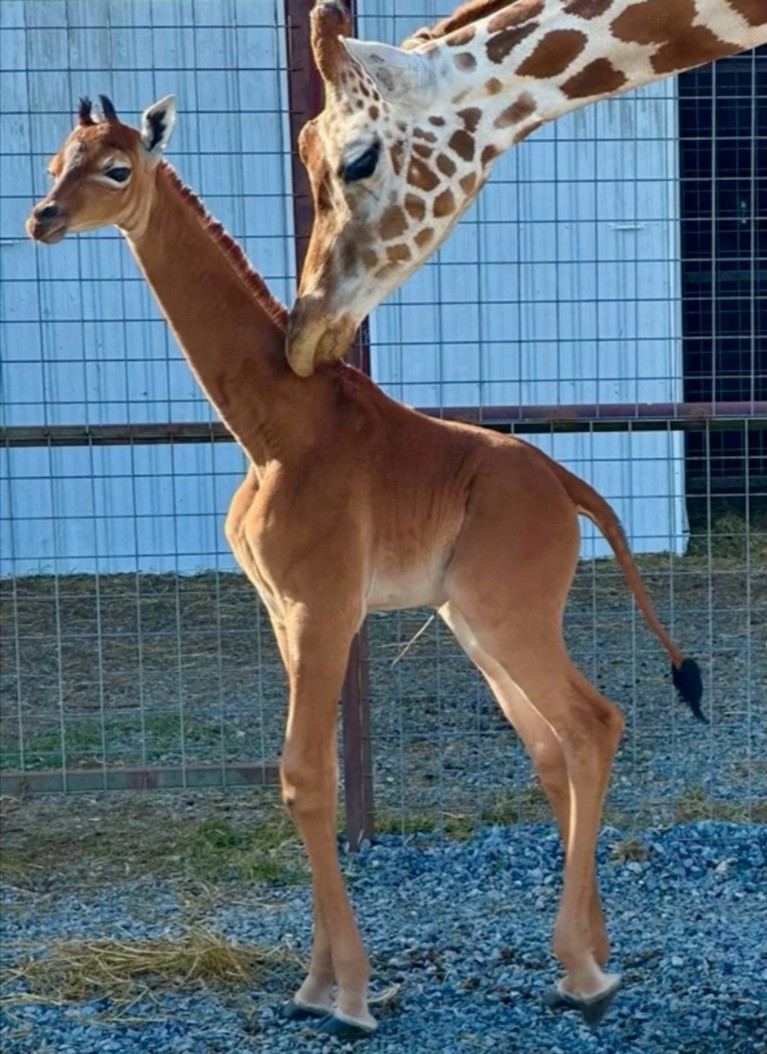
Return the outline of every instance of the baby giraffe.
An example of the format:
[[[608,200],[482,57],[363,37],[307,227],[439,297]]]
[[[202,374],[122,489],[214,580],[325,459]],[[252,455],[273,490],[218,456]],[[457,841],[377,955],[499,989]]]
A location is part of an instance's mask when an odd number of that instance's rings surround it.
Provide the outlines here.
[[[605,535],[645,618],[671,659],[673,682],[699,718],[702,686],[698,669],[668,637],[651,607],[616,516],[600,494],[540,451],[519,439],[427,417],[394,401],[361,373],[341,363],[325,365],[308,381],[297,378],[284,359],[286,313],[234,242],[162,157],[176,114],[170,96],[146,109],[139,130],[122,123],[105,97],[97,120],[88,101],[81,101],[77,123],[50,161],[51,189],[31,210],[26,230],[38,242],[54,243],[68,234],[114,224],[121,231],[199,384],[250,460],[246,476],[232,498],[225,531],[239,565],[260,594],[272,624],[288,681],[287,721],[280,767],[282,794],[303,840],[311,867],[314,929],[309,972],[288,1007],[291,1017],[316,1017],[319,1029],[347,1039],[367,1035],[377,1027],[367,1003],[369,965],[343,885],[336,849],[336,713],[350,645],[367,612],[425,605],[437,608],[483,676],[529,752],[556,819],[565,849],[564,884],[552,946],[565,971],[550,1000],[553,1005],[577,1008],[591,1022],[599,1019],[619,986],[620,976],[603,970],[609,951],[595,878],[595,843],[606,782],[623,723],[619,709],[592,686],[567,656],[561,616],[579,554],[578,513],[588,516]]]
[[[767,0],[500,0],[470,0],[430,30],[419,31],[400,48],[352,39],[344,10],[337,0],[318,0],[311,14],[312,48],[325,88],[325,110],[302,129],[298,145],[310,178],[315,212],[314,225],[288,327],[288,357],[294,372],[307,377],[317,362],[343,356],[362,318],[409,275],[442,243],[459,217],[476,196],[488,176],[494,158],[545,123],[589,103],[767,41]]]

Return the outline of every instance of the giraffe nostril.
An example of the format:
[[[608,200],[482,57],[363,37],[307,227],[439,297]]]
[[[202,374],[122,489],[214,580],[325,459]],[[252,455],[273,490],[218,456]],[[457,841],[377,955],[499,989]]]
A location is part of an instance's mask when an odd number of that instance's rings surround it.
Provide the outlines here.
[[[49,203],[45,205],[37,208],[35,212],[37,219],[41,221],[49,220],[55,218],[58,214],[58,206],[54,203]]]

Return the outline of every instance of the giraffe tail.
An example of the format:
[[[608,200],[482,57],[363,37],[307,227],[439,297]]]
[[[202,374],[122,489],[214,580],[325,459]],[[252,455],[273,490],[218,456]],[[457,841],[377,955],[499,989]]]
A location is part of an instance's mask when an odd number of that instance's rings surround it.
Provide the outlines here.
[[[643,584],[619,519],[609,503],[592,487],[559,464],[555,463],[560,481],[576,507],[594,523],[610,546],[622,571],[624,578],[649,626],[671,658],[672,681],[681,699],[687,703],[696,719],[704,723],[709,723],[700,706],[703,690],[703,683],[699,666],[693,659],[685,656],[668,634],[659,619]]]

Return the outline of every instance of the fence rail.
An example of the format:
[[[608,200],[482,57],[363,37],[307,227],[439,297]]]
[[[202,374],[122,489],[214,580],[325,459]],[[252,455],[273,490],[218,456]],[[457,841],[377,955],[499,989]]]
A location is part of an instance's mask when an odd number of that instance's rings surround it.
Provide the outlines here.
[[[700,428],[731,428],[738,424],[757,429],[767,428],[767,402],[746,402],[622,403],[542,405],[534,406],[418,407],[419,412],[437,418],[475,424],[498,430],[532,434],[544,432],[655,430],[661,427],[676,431],[685,431]],[[119,424],[25,425],[0,427],[0,447],[71,446],[225,442],[234,440],[223,422],[206,422],[142,423]]]
[[[146,766],[125,768],[113,767],[88,770],[70,770],[66,769],[10,771],[0,772],[0,795],[20,798],[37,794],[63,793],[91,793],[100,791],[156,790],[251,787],[273,785],[278,782],[278,767],[275,762],[231,765]]]

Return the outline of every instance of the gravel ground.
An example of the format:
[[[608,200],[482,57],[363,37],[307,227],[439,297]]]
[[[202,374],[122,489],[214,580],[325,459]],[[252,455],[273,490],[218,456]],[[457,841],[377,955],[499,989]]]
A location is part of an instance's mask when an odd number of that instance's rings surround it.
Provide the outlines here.
[[[600,880],[614,952],[611,965],[624,973],[624,988],[598,1030],[588,1029],[574,1013],[554,1014],[542,1005],[541,995],[557,974],[547,946],[559,889],[560,849],[550,824],[484,827],[466,842],[452,842],[429,836],[384,836],[344,862],[349,887],[373,963],[373,988],[400,986],[397,996],[379,1012],[380,1030],[361,1048],[373,1054],[433,1054],[488,1051],[533,1054],[763,1054],[767,1049],[767,959],[763,932],[767,899],[767,825],[699,821],[630,833],[607,826],[600,837]],[[338,1041],[320,1039],[311,1027],[280,1021],[279,1008],[297,977],[283,974],[267,977],[260,989],[204,990],[188,984],[161,986],[117,1015],[105,997],[64,1005],[26,1005],[6,984],[1,1039],[4,1054],[116,1054],[191,1052],[195,1054],[341,1050]],[[129,939],[178,932],[191,916],[238,942],[289,945],[305,953],[311,921],[305,888],[233,887],[193,909],[189,892],[177,884],[143,879],[100,889],[53,889],[41,897],[12,888],[4,889],[3,954],[12,963],[21,943],[44,951],[55,938],[118,936]]]

